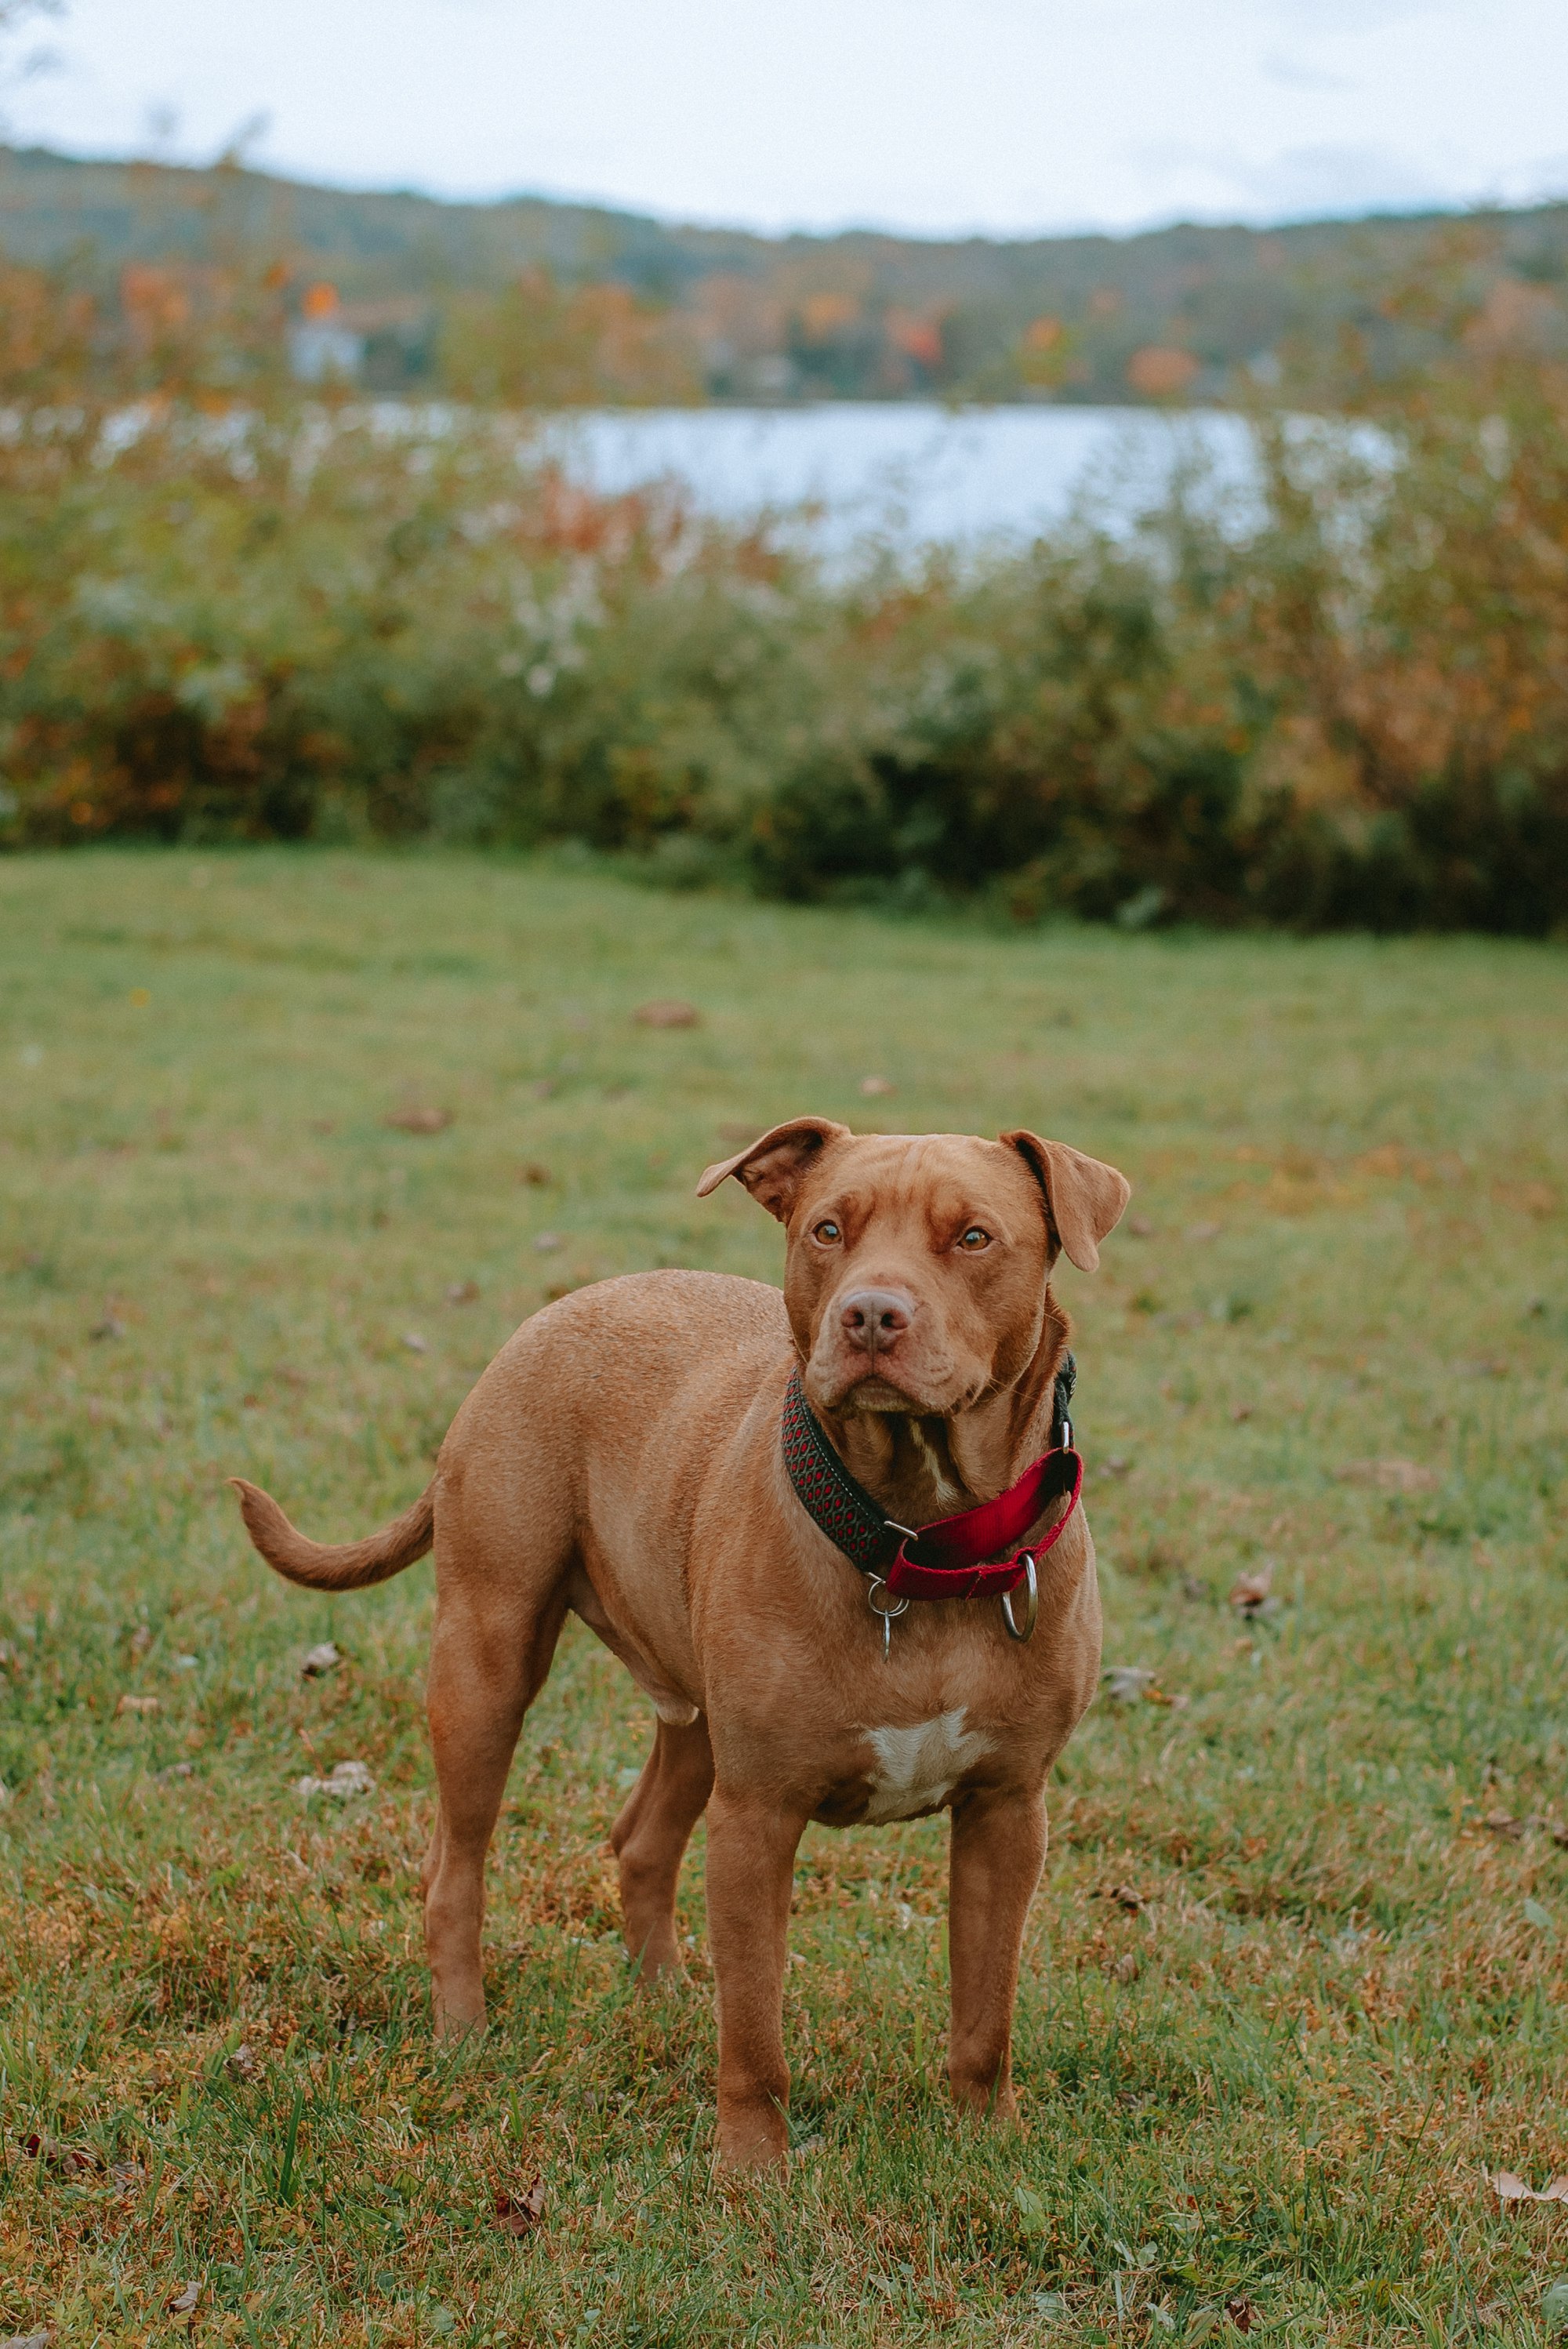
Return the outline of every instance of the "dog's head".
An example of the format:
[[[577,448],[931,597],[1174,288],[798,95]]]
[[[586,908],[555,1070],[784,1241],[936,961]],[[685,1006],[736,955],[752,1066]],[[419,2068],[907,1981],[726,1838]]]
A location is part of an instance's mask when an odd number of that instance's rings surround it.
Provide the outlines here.
[[[1019,1130],[993,1142],[964,1135],[859,1136],[830,1120],[803,1117],[775,1127],[734,1157],[707,1168],[696,1188],[700,1197],[732,1175],[785,1226],[789,1240],[784,1294],[810,1402],[829,1413],[880,1413],[949,1418],[1016,1382],[1034,1359],[1045,1330],[1049,1274],[1059,1252],[1085,1271],[1098,1268],[1098,1245],[1120,1217],[1131,1192],[1119,1172],[1064,1144]]]

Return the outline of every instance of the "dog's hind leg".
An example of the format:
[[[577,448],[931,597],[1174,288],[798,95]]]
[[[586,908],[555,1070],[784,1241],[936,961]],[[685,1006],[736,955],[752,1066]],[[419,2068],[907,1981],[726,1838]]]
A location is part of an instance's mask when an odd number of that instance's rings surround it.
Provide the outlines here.
[[[680,1958],[676,1935],[675,1901],[680,1862],[696,1823],[707,1805],[713,1783],[714,1764],[706,1720],[700,1713],[686,1726],[658,1721],[653,1753],[612,1829],[611,1843],[618,1859],[625,1940],[633,1960],[644,1978],[679,1969]]]
[[[531,1608],[511,1593],[501,1605],[481,1588],[443,1588],[433,1640],[427,1699],[439,1794],[438,1819],[423,1873],[426,1940],[432,1974],[437,2031],[441,2037],[456,2037],[484,2023],[485,2007],[480,1951],[485,1861],[524,1713],[547,1675],[567,1606],[563,1582]]]

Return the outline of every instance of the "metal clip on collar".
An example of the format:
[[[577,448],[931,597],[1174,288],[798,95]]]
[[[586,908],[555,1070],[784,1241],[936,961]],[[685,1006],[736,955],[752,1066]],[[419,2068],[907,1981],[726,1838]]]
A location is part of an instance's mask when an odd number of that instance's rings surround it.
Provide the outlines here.
[[[1038,1589],[1036,1559],[1030,1551],[1022,1554],[1026,1579],[1026,1602],[1022,1628],[1014,1618],[1011,1590],[1001,1592],[1000,1602],[1006,1628],[1010,1637],[1017,1642],[1027,1642],[1034,1631],[1037,1617]]]

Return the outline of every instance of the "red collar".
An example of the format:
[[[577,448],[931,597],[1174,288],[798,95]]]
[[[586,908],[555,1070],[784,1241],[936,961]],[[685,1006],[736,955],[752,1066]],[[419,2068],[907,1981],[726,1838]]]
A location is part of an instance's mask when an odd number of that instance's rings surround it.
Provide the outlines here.
[[[1064,1441],[1034,1463],[1003,1495],[954,1516],[914,1529],[892,1522],[835,1453],[807,1402],[797,1370],[787,1392],[782,1429],[784,1459],[796,1494],[819,1527],[863,1573],[882,1583],[893,1599],[931,1600],[965,1598],[1011,1591],[1059,1539],[1079,1501],[1084,1472],[1058,1388],[1057,1423]],[[1013,1548],[1055,1499],[1068,1502],[1061,1516],[1039,1540],[1025,1548]],[[1070,1376],[1062,1382],[1070,1395]]]
[[[1038,1458],[1010,1488],[995,1498],[949,1518],[907,1532],[884,1577],[891,1596],[919,1599],[966,1598],[1009,1591],[1025,1578],[1031,1557],[1036,1564],[1058,1541],[1078,1503],[1084,1470],[1077,1451],[1064,1445]],[[1068,1504],[1059,1518],[1040,1539],[1021,1549],[1014,1547],[1053,1501],[1066,1496]],[[995,1553],[1011,1548],[1015,1554],[999,1558]]]

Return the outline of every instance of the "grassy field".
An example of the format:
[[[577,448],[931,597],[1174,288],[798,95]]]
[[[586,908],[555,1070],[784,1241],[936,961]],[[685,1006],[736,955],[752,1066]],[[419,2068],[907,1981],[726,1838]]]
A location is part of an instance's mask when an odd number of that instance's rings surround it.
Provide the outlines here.
[[[1487,2173],[1568,2170],[1563,1944],[1568,1933],[1568,1547],[1564,1540],[1568,970],[1562,951],[1493,944],[1017,935],[649,895],[562,868],[273,851],[200,857],[102,853],[0,862],[0,2334],[54,2325],[56,2343],[319,2344],[1097,2343],[1269,2334],[1286,2343],[1540,2342],[1568,2258],[1568,2206],[1500,2203]],[[283,1587],[243,1545],[223,1475],[257,1477],[315,1534],[363,1533],[414,1495],[450,1413],[494,1348],[553,1290],[636,1267],[695,1264],[776,1278],[779,1237],[736,1186],[699,1206],[695,1175],[748,1130],[805,1109],[882,1126],[1043,1129],[1122,1165],[1137,1196],[1096,1280],[1065,1271],[1112,1663],[1157,1674],[1138,1697],[1097,1704],[1061,1766],[1018,2023],[1022,2128],[989,2136],[953,2118],[944,2098],[944,1823],[808,1836],[800,1854],[788,2001],[798,2154],[780,2182],[717,2183],[710,2167],[712,2024],[697,1844],[684,1891],[693,1982],[678,1994],[633,1997],[619,1952],[605,1831],[650,1737],[645,1703],[575,1625],[525,1733],[491,1867],[490,2035],[453,2054],[431,2048],[415,1894],[432,1791],[419,1701],[430,1570],[334,1602]],[[368,1765],[374,1791],[341,1803],[296,1790],[345,1759]],[[639,1027],[634,1007],[670,995],[698,1007],[695,1028]],[[1230,1594],[1269,1569],[1268,1604],[1246,1614]],[[305,1651],[330,1639],[345,1661],[305,1679]],[[543,2216],[501,2220],[542,2178]]]

